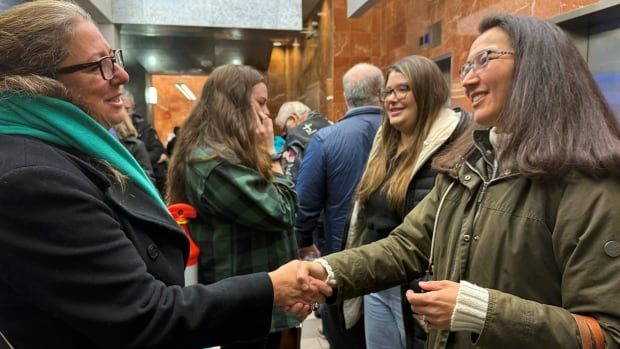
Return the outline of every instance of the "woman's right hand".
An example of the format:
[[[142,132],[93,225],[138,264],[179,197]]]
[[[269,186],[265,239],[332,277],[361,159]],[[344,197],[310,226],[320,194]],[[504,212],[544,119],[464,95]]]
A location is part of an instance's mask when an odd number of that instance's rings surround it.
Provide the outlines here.
[[[269,115],[264,113],[260,110],[254,110],[258,120],[257,127],[256,131],[257,137],[261,145],[265,147],[266,151],[270,154],[274,154],[275,152],[274,137],[273,122]]]

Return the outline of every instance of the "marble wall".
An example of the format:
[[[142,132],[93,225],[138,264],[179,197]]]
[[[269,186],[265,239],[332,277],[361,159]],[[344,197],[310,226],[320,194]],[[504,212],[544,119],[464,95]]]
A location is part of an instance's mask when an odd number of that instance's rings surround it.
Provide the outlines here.
[[[188,101],[175,86],[175,83],[184,82],[199,100],[204,85],[208,76],[170,75],[153,75],[151,78],[151,85],[157,88],[158,94],[158,103],[152,107],[153,117],[153,126],[156,130],[163,144],[167,144],[167,138],[175,126],[180,126],[195,106],[196,101]]]
[[[301,26],[300,20],[302,12],[301,0],[196,0],[180,2],[176,0],[114,0],[112,4],[113,23],[151,24],[170,25],[184,25],[229,28],[244,28],[290,30],[299,30]]]
[[[452,94],[452,105],[470,109],[469,103],[465,98],[458,77],[458,69],[465,62],[469,46],[475,37],[478,23],[486,14],[500,11],[517,13],[545,18],[551,18],[600,1],[594,0],[494,0],[382,0],[359,18],[349,19],[347,15],[346,0],[323,0],[304,25],[306,28],[312,20],[319,23],[315,36],[308,37],[301,35],[298,39],[299,46],[289,42],[282,46],[273,48],[268,70],[266,74],[270,96],[269,109],[274,118],[283,102],[293,100],[298,100],[321,112],[334,122],[340,119],[347,109],[343,96],[342,75],[353,65],[360,62],[370,62],[384,69],[399,58],[407,55],[418,54],[431,58],[452,56],[451,80]],[[160,107],[155,108],[156,127],[163,139],[179,119],[188,114],[191,109],[176,110],[174,104],[168,113]],[[419,39],[430,25],[439,21],[442,25],[441,44],[432,48],[419,47]],[[198,96],[205,78],[196,85],[189,84]],[[177,91],[171,89],[170,94],[175,95]],[[171,81],[167,84],[175,89]]]
[[[382,0],[360,18],[350,19],[346,17],[346,0],[333,0],[334,25],[333,46],[333,70],[334,92],[333,107],[336,115],[341,115],[346,108],[342,97],[340,78],[349,67],[358,62],[365,61],[386,68],[400,57],[413,54],[419,54],[431,58],[452,55],[452,105],[470,109],[469,103],[465,99],[458,77],[458,69],[466,60],[468,49],[477,32],[477,26],[481,18],[488,14],[496,12],[507,12],[549,18],[599,2],[595,0],[547,0],[543,1],[529,0],[476,0],[472,1],[454,0]],[[418,41],[430,25],[441,21],[442,29],[441,44],[432,48],[421,48]]]
[[[317,7],[316,12],[307,19],[304,28],[310,28],[313,21],[318,24],[314,35],[307,34],[299,36],[296,42],[290,42],[281,47],[275,47],[272,51],[271,59],[267,74],[270,97],[269,107],[273,118],[283,102],[297,100],[308,105],[311,109],[319,111],[331,119],[336,120],[332,107],[333,85],[332,81],[333,69],[333,51],[332,47],[333,35],[332,0],[323,0]]]

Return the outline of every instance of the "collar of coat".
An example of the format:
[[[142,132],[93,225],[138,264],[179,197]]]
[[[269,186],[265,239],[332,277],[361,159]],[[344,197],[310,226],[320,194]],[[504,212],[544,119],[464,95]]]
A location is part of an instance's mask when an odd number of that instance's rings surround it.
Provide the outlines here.
[[[126,176],[162,207],[166,207],[150,179],[126,148],[105,129],[91,117],[74,104],[56,98],[18,93],[2,93],[0,97],[0,134],[24,135],[36,138],[65,148],[77,150],[102,161],[106,162]]]

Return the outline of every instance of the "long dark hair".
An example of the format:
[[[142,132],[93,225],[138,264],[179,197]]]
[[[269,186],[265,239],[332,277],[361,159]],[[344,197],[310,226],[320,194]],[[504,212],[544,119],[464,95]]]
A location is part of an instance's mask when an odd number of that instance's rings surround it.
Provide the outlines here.
[[[253,86],[265,81],[262,74],[249,66],[225,65],[217,68],[211,73],[203,89],[200,100],[181,128],[168,171],[167,191],[169,202],[187,201],[185,194],[186,172],[192,151],[197,148],[209,147],[216,151],[217,156],[231,163],[238,163],[257,170],[265,179],[270,180],[274,177],[271,172],[271,162],[268,154],[264,149],[260,149],[256,133],[258,119],[251,107],[250,100]],[[206,161],[210,159],[199,159],[198,161]]]
[[[495,126],[508,135],[499,159],[502,169],[520,173],[525,176],[549,179],[561,177],[569,171],[576,169],[587,175],[600,176],[611,174],[620,175],[620,126],[612,110],[607,103],[583,58],[568,36],[557,26],[549,22],[535,18],[510,14],[499,14],[484,18],[479,27],[480,34],[492,28],[500,28],[508,35],[515,52],[515,66],[512,90],[499,115]],[[471,132],[467,132],[446,154],[435,159],[433,165],[439,171],[454,174],[456,164],[473,153]]]

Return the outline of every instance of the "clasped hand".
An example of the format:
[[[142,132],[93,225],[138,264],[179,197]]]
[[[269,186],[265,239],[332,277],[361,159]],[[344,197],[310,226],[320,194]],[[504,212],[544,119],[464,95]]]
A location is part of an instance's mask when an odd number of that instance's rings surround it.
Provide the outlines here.
[[[332,288],[324,281],[326,278],[326,274],[322,266],[318,263],[304,262],[298,260],[294,260],[283,265],[275,271],[269,273],[271,278],[274,290],[274,304],[278,307],[298,317],[303,320],[309,315],[312,310],[314,305],[325,302],[325,297],[332,295]]]

